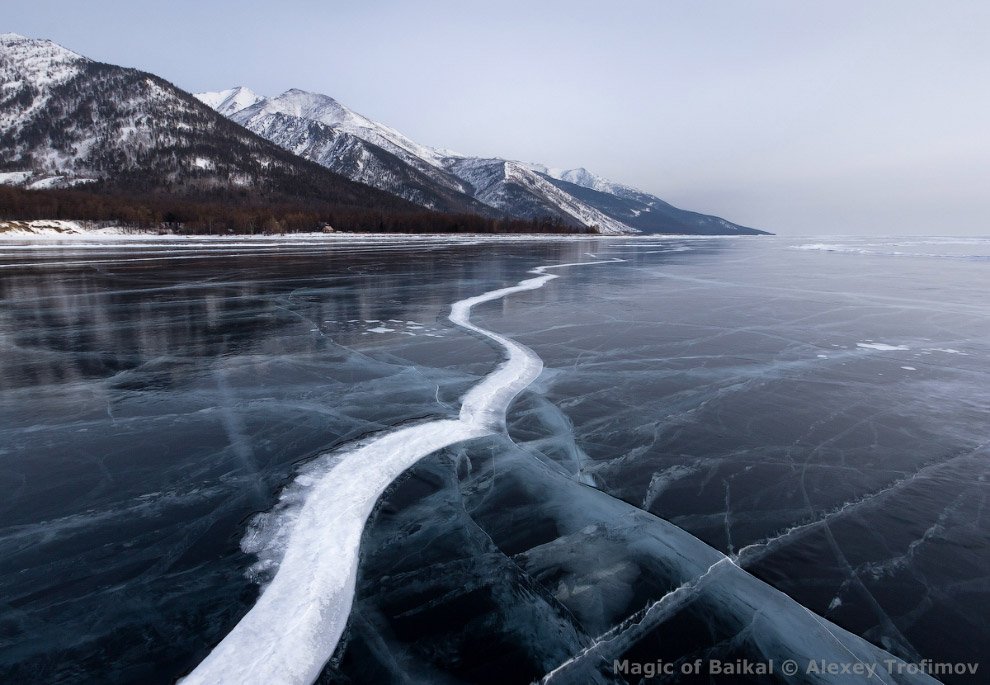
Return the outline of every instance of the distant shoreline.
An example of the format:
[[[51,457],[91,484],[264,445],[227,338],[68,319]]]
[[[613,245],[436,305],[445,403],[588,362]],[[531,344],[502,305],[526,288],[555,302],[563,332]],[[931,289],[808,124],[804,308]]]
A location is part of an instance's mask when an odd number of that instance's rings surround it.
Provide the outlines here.
[[[0,220],[0,241],[49,243],[63,241],[68,242],[146,240],[158,239],[172,241],[211,241],[224,242],[240,240],[294,241],[305,240],[333,241],[378,240],[443,239],[454,243],[468,238],[473,241],[483,240],[492,242],[513,240],[528,242],[601,239],[705,239],[755,237],[761,236],[736,235],[650,234],[603,234],[583,233],[561,234],[521,233],[462,233],[440,232],[433,233],[367,232],[341,232],[326,233],[317,231],[276,233],[223,233],[209,234],[176,232],[83,221],[51,220],[12,221]]]

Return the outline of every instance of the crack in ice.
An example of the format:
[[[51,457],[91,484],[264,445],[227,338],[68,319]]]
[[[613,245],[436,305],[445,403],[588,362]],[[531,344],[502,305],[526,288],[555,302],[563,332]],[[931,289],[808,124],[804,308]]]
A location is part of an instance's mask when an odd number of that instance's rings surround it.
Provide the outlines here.
[[[985,442],[974,449],[938,462],[929,464],[914,472],[897,479],[875,492],[867,493],[856,499],[848,501],[826,512],[818,518],[808,522],[793,525],[774,535],[759,541],[751,543],[742,548],[733,557],[739,565],[745,568],[760,562],[783,544],[788,544],[832,521],[862,507],[875,506],[878,501],[898,492],[908,485],[937,473],[946,467],[960,460],[968,459],[978,454],[988,446]]]
[[[453,303],[448,318],[455,324],[496,342],[507,354],[499,366],[465,394],[458,418],[431,421],[394,430],[328,457],[322,469],[308,470],[302,478],[311,484],[298,512],[288,524],[285,551],[274,577],[252,608],[190,675],[180,681],[185,685],[225,683],[314,683],[333,653],[347,623],[353,601],[361,537],[366,522],[381,494],[399,475],[422,458],[445,447],[504,430],[507,407],[542,372],[542,361],[533,351],[507,337],[475,325],[469,318],[473,306],[539,288],[558,276],[546,272],[550,269],[625,261],[616,259],[541,266],[530,271],[535,277]]]
[[[730,558],[723,556],[697,577],[683,583],[641,609],[593,640],[590,645],[546,674],[540,681],[541,685],[546,685],[561,677],[569,678],[568,674],[584,665],[588,660],[605,659],[603,652],[613,655],[622,654],[632,646],[638,638],[662,623],[696,597],[699,590],[708,580],[716,570],[726,563],[733,563]]]

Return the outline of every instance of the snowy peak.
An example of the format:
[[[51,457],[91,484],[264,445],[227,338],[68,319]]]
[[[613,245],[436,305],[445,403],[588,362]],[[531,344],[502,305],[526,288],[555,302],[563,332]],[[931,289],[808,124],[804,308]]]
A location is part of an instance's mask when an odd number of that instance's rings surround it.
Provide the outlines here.
[[[240,86],[221,91],[200,93],[194,96],[208,106],[225,116],[229,116],[260,101],[265,99],[247,87]]]
[[[282,114],[320,123],[360,138],[398,156],[421,171],[429,171],[423,166],[438,168],[445,155],[429,147],[420,145],[396,130],[352,110],[330,96],[293,88],[276,97],[262,99],[238,111],[225,114],[237,122],[251,128],[250,122],[265,115]],[[209,104],[202,96],[196,96]]]
[[[459,179],[434,163],[423,159],[416,144],[395,131],[349,109],[331,97],[293,88],[275,97],[258,99],[247,106],[235,109],[237,88],[224,91],[196,94],[199,100],[223,113],[235,122],[284,149],[353,180],[401,197],[427,209],[494,217],[501,216],[465,193],[466,187]]]
[[[613,182],[603,177],[593,173],[582,167],[571,169],[552,168],[541,164],[531,163],[525,163],[526,167],[549,178],[565,182],[600,192],[622,196],[626,194],[642,195],[646,194],[628,186]]]
[[[584,168],[575,168],[577,169],[561,170],[553,169],[549,171],[548,175],[580,186],[604,192],[611,192],[619,185],[590,172]]]
[[[3,90],[8,92],[26,86],[38,88],[65,82],[78,73],[78,66],[91,61],[86,58],[49,40],[27,38],[14,33],[0,34],[0,76],[2,76]]]
[[[277,97],[265,99],[259,102],[248,111],[242,112],[240,118],[244,118],[261,114],[279,113],[319,122],[327,125],[334,126],[350,121],[358,121],[369,124],[372,122],[351,111],[329,96],[309,92],[298,89],[289,89]]]
[[[48,105],[50,91],[74,80],[92,61],[49,40],[31,39],[12,33],[0,34],[0,137],[9,136],[23,129],[33,116]]]

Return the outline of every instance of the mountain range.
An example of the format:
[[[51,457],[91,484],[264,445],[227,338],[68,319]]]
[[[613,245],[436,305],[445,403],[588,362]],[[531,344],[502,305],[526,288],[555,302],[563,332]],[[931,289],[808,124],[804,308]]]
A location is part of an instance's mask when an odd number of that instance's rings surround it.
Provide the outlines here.
[[[306,207],[360,208],[380,212],[421,212],[483,218],[489,222],[516,220],[609,233],[755,234],[761,232],[715,217],[676,208],[648,193],[609,181],[582,169],[563,170],[509,159],[472,157],[417,143],[396,130],[357,113],[328,96],[295,89],[267,98],[243,87],[193,96],[158,76],[133,69],[96,62],[52,42],[8,33],[0,36],[0,184],[33,189],[95,189],[254,203],[304,203]]]
[[[181,89],[152,74],[91,60],[47,40],[32,39],[9,33],[0,36],[0,180],[34,189],[98,186],[133,193],[156,193],[202,197],[232,197],[243,195],[275,202],[293,198],[311,201],[331,201],[339,206],[373,207],[412,211],[420,208],[396,196],[340,176],[315,163],[292,154],[228,120]]]
[[[353,111],[329,96],[291,89],[275,97],[264,97],[243,86],[221,91],[200,93],[196,97],[246,128],[296,154],[316,162],[347,177],[393,193],[425,207],[441,210],[466,207],[481,212],[493,210],[520,218],[556,217],[570,224],[596,227],[601,233],[624,233],[753,234],[761,232],[716,217],[679,209],[644,191],[609,181],[584,169],[555,169],[543,165],[498,158],[476,158],[420,144],[392,128]]]

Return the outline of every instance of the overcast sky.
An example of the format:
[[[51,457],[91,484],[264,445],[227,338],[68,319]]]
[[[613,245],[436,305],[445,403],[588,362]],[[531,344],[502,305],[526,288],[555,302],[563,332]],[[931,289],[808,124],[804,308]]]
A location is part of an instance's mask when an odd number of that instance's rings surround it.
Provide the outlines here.
[[[419,142],[470,154],[508,157],[563,167],[581,167],[648,191],[676,205],[781,233],[883,233],[990,234],[990,1],[832,0],[621,1],[601,2],[529,0],[406,2],[379,0],[332,2],[325,0],[242,1],[4,0],[0,30],[52,39],[94,59],[149,70],[192,92],[244,84],[268,96],[296,87],[329,94],[355,110],[397,128]]]

